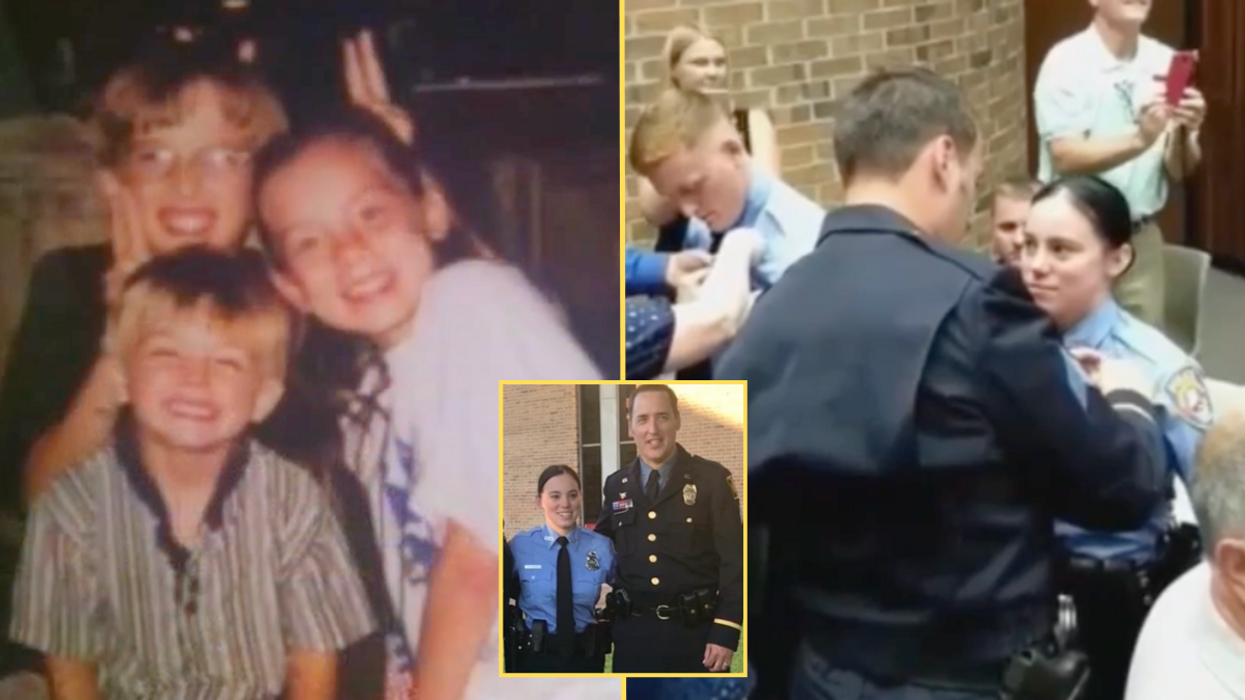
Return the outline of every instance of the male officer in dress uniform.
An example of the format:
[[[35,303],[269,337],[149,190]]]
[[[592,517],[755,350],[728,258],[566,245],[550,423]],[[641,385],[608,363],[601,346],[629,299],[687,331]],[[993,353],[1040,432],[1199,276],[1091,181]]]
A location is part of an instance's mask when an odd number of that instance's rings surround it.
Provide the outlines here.
[[[1153,382],[1124,360],[1095,357],[1097,390],[1089,389],[1043,312],[1034,305],[1017,273],[949,244],[963,237],[980,166],[977,129],[955,85],[922,68],[872,74],[847,97],[835,124],[834,149],[845,184],[845,206],[826,217],[818,246],[757,302],[751,318],[720,362],[723,374],[748,380],[751,522],[769,527],[770,565],[769,592],[796,608],[782,634],[800,640],[788,667],[759,668],[761,682],[788,675],[792,700],[886,700],[917,695],[935,700],[1010,697],[1064,700],[1085,680],[1085,660],[1053,644],[1055,545],[1053,515],[1105,530],[1139,527],[1163,498],[1166,463],[1152,403]]]
[[[639,458],[608,478],[604,486],[604,505],[595,531],[614,539],[617,587],[631,602],[618,609],[614,630],[613,672],[692,673],[728,671],[743,625],[743,531],[738,496],[729,471],[720,464],[691,455],[676,442],[680,421],[677,397],[666,384],[641,384],[631,393],[628,417],[630,434],[636,442]]]

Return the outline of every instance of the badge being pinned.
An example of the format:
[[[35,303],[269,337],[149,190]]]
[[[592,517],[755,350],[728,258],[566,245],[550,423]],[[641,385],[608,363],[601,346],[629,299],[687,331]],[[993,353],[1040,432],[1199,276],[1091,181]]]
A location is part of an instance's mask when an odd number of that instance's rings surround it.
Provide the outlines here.
[[[595,571],[599,569],[599,561],[597,553],[590,551],[586,556],[586,568],[590,571]]]
[[[686,505],[690,506],[695,505],[697,493],[697,487],[693,484],[686,484],[683,488],[683,500]]]
[[[1203,379],[1202,372],[1197,367],[1187,367],[1171,376],[1164,388],[1172,409],[1182,418],[1196,427],[1205,430],[1209,428],[1213,420],[1213,411],[1208,390]]]

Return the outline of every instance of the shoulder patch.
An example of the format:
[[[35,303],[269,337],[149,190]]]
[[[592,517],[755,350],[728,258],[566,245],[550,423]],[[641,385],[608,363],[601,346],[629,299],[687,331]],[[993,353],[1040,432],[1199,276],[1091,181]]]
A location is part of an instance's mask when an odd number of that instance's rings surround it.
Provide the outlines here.
[[[1213,410],[1209,393],[1202,372],[1198,367],[1188,366],[1173,374],[1167,381],[1164,391],[1172,408],[1176,414],[1194,426],[1204,430],[1209,428],[1213,420]]]

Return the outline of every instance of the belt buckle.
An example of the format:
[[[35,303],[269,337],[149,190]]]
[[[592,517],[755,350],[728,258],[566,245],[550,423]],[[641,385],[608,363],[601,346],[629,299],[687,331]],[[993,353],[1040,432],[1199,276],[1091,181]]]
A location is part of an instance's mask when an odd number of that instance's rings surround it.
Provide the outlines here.
[[[671,619],[669,613],[671,606],[665,605],[657,605],[654,609],[657,618],[661,620],[667,620]]]

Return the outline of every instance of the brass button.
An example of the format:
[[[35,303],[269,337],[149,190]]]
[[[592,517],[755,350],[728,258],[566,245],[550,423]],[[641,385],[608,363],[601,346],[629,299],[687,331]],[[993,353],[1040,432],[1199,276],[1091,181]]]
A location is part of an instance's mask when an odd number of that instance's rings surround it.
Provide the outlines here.
[[[648,541],[652,542],[657,540],[657,536],[654,534],[649,534],[648,537]]]
[[[694,520],[690,517],[689,516],[686,520],[687,523],[692,523],[693,521]]]
[[[653,577],[651,580],[652,585],[655,586],[659,585],[660,582],[658,577]]]
[[[657,559],[656,555],[650,555],[648,560],[652,563],[656,563]]]
[[[649,519],[655,519],[657,516],[656,512],[650,511],[648,514]]]

